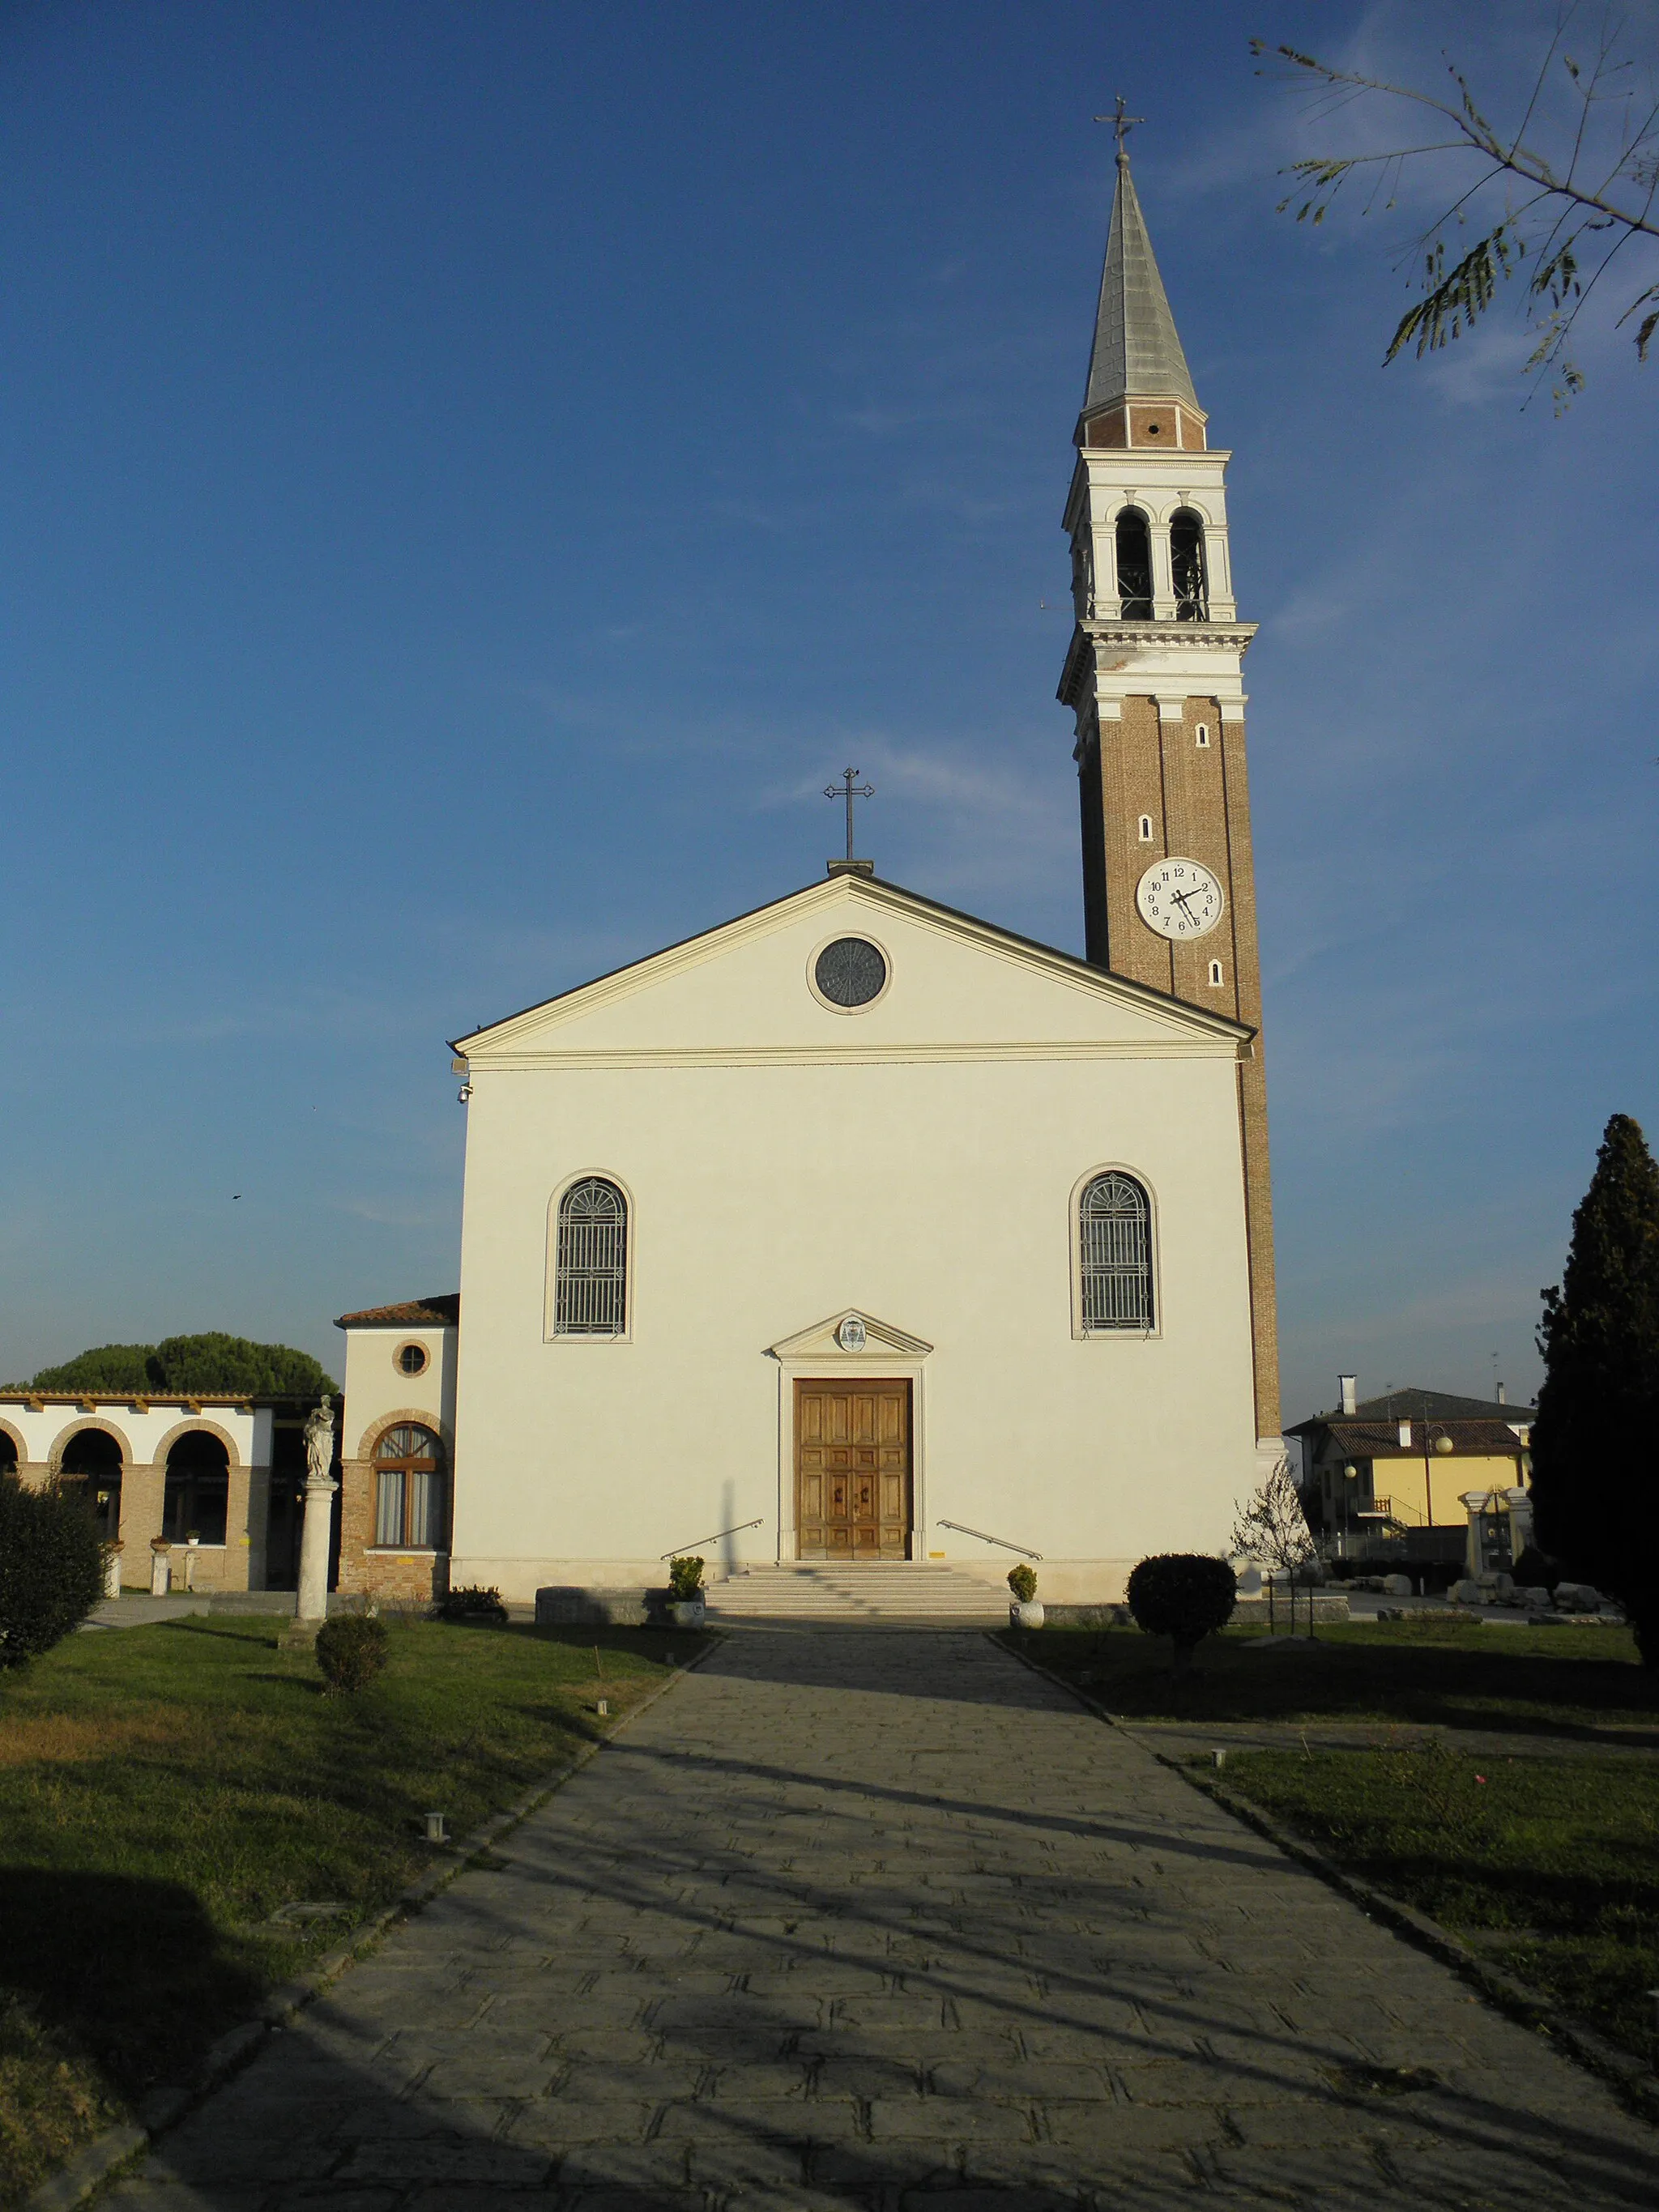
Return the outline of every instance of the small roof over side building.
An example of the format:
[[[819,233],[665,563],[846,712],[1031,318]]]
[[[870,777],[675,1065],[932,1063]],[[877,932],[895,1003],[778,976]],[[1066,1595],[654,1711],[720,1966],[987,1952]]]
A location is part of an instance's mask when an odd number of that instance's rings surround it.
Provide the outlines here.
[[[333,1325],[345,1330],[359,1328],[391,1327],[454,1327],[459,1325],[460,1298],[458,1293],[435,1295],[349,1313],[337,1318]]]

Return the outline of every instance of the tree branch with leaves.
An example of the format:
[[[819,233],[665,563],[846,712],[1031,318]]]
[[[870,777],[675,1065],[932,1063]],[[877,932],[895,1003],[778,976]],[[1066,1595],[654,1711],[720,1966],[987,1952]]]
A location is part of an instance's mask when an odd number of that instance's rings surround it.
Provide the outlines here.
[[[1317,227],[1346,184],[1370,176],[1364,211],[1396,206],[1404,169],[1443,157],[1474,168],[1407,251],[1411,262],[1420,257],[1419,295],[1401,318],[1384,355],[1385,365],[1409,346],[1419,358],[1467,334],[1494,303],[1504,282],[1525,273],[1525,320],[1539,335],[1526,370],[1549,380],[1558,413],[1584,386],[1566,349],[1578,317],[1605,278],[1619,283],[1632,257],[1659,243],[1659,95],[1654,91],[1654,55],[1625,50],[1631,35],[1625,19],[1608,13],[1583,60],[1566,46],[1584,11],[1577,4],[1564,7],[1517,122],[1510,129],[1492,121],[1464,70],[1449,58],[1449,98],[1331,64],[1288,46],[1249,42],[1270,73],[1313,88],[1322,118],[1361,101],[1374,108],[1394,102],[1435,121],[1443,134],[1373,153],[1316,155],[1292,163],[1284,173],[1298,181],[1279,207]],[[1659,286],[1638,275],[1615,326],[1631,324],[1638,362],[1646,362],[1659,324]],[[1474,224],[1483,234],[1459,252],[1459,234]]]

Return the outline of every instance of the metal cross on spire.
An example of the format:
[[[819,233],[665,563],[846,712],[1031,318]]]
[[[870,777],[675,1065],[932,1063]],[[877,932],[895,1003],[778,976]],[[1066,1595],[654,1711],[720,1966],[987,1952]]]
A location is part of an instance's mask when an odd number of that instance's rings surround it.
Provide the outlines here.
[[[1098,123],[1109,123],[1113,125],[1117,145],[1116,158],[1120,164],[1127,163],[1127,139],[1131,128],[1147,118],[1131,116],[1127,113],[1125,97],[1121,94],[1115,95],[1115,112],[1110,115],[1098,115],[1093,118]]]
[[[854,800],[874,795],[872,785],[857,786],[856,779],[860,772],[854,766],[845,769],[842,781],[825,787],[823,796],[832,799],[844,799],[846,811],[846,860],[852,863],[854,857]]]

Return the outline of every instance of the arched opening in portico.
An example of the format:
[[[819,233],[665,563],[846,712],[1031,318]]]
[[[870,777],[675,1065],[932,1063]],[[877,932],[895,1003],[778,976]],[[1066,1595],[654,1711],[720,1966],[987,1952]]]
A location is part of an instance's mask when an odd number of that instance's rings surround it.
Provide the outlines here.
[[[65,1492],[79,1495],[96,1523],[101,1541],[115,1541],[119,1534],[123,1460],[122,1447],[116,1437],[102,1428],[87,1427],[77,1431],[64,1448],[59,1463],[59,1481]]]
[[[207,1430],[192,1430],[178,1437],[168,1451],[165,1471],[162,1534],[172,1543],[186,1542],[192,1534],[204,1545],[222,1546],[226,1540],[228,1485],[228,1455],[223,1441]]]

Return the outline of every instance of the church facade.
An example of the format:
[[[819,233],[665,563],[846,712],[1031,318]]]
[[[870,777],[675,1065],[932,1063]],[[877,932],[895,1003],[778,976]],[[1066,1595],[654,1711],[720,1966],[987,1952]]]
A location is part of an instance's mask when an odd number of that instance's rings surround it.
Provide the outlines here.
[[[820,882],[457,1042],[469,1103],[459,1299],[349,1316],[341,1583],[406,1595],[425,1580],[491,1583],[520,1601],[546,1585],[617,1590],[661,1584],[670,1553],[702,1551],[715,1575],[760,1563],[944,1561],[997,1584],[1021,1553],[1040,1553],[1042,1594],[1054,1601],[1113,1598],[1147,1552],[1224,1549],[1236,1506],[1279,1453],[1271,1220],[1241,665],[1252,630],[1236,618],[1221,452],[1212,447],[1122,154],[1066,520],[1077,617],[1059,694],[1073,715],[1081,805],[1085,957],[1046,948],[838,861]]]

